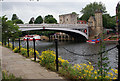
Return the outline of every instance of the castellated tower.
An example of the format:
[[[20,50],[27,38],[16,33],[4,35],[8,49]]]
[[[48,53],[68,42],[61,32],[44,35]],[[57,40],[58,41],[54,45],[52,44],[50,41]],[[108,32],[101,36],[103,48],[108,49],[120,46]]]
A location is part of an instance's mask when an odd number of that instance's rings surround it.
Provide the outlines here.
[[[99,37],[100,35],[101,33],[102,35],[103,29],[103,25],[102,12],[101,10],[96,10],[95,15],[96,16],[91,16],[88,21],[89,31],[89,36],[90,38]]]
[[[96,11],[95,14],[96,23],[96,27],[103,27],[103,22],[102,15],[102,11],[98,10],[100,11]]]
[[[103,31],[103,25],[102,12],[101,10],[97,10],[95,13],[96,25],[95,32],[96,30],[96,36],[99,36]]]

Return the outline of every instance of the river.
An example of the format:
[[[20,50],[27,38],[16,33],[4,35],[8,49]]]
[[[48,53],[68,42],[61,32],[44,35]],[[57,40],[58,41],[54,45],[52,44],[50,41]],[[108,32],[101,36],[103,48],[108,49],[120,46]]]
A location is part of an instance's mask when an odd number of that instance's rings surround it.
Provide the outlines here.
[[[95,44],[85,43],[87,42],[83,43],[67,42],[59,42],[58,46],[58,50],[59,56],[60,56],[64,59],[68,60],[71,64],[77,64],[84,63],[88,64],[88,60],[89,61],[93,64],[94,67],[98,61],[98,59],[99,55],[89,56],[80,56],[83,55],[87,55],[94,54],[98,53],[100,49],[100,45],[99,44]],[[112,68],[116,68],[116,70],[118,66],[117,62],[118,64],[118,49],[116,48],[108,52],[107,56],[108,56],[110,64],[108,65],[111,66]],[[53,50],[55,50],[55,46],[54,42],[50,42],[36,41],[36,50],[38,50],[41,55],[41,52],[48,49]],[[115,44],[106,44],[106,50],[111,48],[117,45]],[[21,41],[21,45],[24,47],[28,46],[26,45],[26,41]],[[33,42],[31,41],[29,41],[30,48],[33,48]],[[15,46],[18,46],[18,41],[15,41]],[[72,51],[74,53],[71,53]],[[69,52],[70,50],[71,52]]]

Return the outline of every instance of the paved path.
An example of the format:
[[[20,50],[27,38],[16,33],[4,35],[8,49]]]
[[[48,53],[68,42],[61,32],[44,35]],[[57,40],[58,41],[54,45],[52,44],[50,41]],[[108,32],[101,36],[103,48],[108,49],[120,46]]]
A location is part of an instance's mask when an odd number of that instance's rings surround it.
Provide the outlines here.
[[[4,47],[0,46],[0,50],[2,47],[2,69],[7,70],[5,71],[9,71],[9,73],[13,73],[16,77],[20,77],[21,75],[22,79],[64,79],[61,77],[56,73],[51,71],[46,70],[43,66],[42,68],[39,63],[36,63],[32,61],[31,60],[24,57],[17,53],[15,53],[9,49]]]

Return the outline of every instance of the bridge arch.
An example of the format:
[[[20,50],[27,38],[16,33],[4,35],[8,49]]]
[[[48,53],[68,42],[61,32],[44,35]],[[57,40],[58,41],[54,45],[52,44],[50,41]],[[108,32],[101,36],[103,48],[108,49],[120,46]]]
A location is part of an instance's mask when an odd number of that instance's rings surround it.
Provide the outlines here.
[[[42,31],[42,30],[47,31],[56,31],[63,32],[72,36],[77,40],[83,40],[81,41],[85,40],[84,41],[88,39],[88,36],[84,33],[78,30],[75,30],[67,28],[20,28],[21,31],[33,31],[37,30]]]

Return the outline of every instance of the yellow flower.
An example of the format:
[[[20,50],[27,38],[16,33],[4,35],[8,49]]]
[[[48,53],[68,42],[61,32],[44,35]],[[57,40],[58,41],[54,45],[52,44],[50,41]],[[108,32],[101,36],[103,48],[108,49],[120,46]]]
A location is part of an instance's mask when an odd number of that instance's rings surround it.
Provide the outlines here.
[[[98,77],[101,78],[101,76]]]
[[[117,74],[118,72],[118,70],[116,68],[114,72]]]
[[[115,76],[113,79],[117,79]]]
[[[95,78],[96,79],[97,79],[96,75]]]
[[[107,73],[110,74],[112,76],[114,75],[110,72]]]
[[[88,63],[91,65],[91,62]]]
[[[94,73],[97,74],[97,71],[95,69]]]
[[[83,70],[87,73],[88,73],[88,70]]]
[[[105,76],[105,78],[109,78],[109,76]]]

